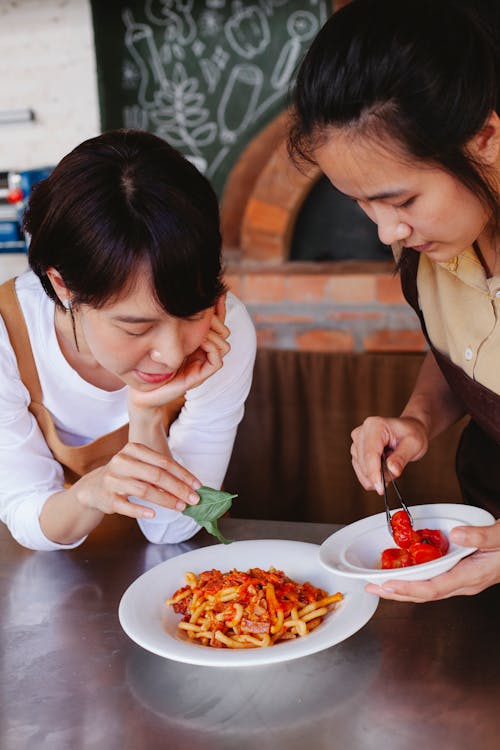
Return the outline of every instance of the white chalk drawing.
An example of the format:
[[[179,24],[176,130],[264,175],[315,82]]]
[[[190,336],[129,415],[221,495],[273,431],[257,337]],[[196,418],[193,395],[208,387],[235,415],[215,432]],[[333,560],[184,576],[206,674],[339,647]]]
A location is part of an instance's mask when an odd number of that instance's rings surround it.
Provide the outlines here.
[[[264,75],[260,68],[251,64],[239,64],[233,68],[221,97],[217,113],[217,118],[219,126],[220,138],[222,143],[234,143],[239,135],[243,132],[252,119],[261,91]]]
[[[286,42],[281,51],[270,79],[274,89],[278,90],[282,90],[284,86],[287,86],[297,65],[302,49],[302,43],[309,40],[315,35],[319,28],[318,21],[311,12],[305,11],[297,11],[289,17],[287,24],[287,30],[291,38]]]
[[[278,112],[294,79],[299,62],[312,40],[331,12],[331,0],[254,0],[248,3],[237,0],[129,0],[121,12],[125,53],[121,64],[122,92],[122,120],[127,127],[137,127],[155,132],[183,152],[198,168],[222,187],[224,175],[230,166],[233,153],[272,116]]]
[[[216,11],[211,10],[207,10],[200,16],[199,23],[199,31],[201,36],[215,37],[223,31],[224,21],[222,14]]]
[[[221,71],[214,61],[209,59],[202,59],[200,62],[200,68],[208,88],[209,93],[214,93],[221,76]]]
[[[144,107],[152,106],[154,102],[156,91],[164,86],[166,78],[163,66],[157,48],[155,44],[151,27],[146,24],[136,23],[133,18],[132,13],[128,10],[124,10],[122,17],[126,28],[125,39],[125,45],[137,66],[140,79],[138,94],[138,103]]]
[[[225,24],[225,33],[227,40],[234,51],[246,59],[250,60],[261,53],[266,50],[271,38],[271,33],[269,23],[264,12],[258,7],[254,6],[238,8]]]
[[[148,119],[147,113],[138,105],[133,105],[129,107],[125,107],[123,111],[124,125],[126,128],[147,129]]]
[[[172,79],[167,81],[162,90],[157,94],[155,112],[151,113],[151,120],[157,127],[156,133],[178,148],[187,148],[189,156],[203,159],[201,148],[214,141],[217,131],[216,124],[212,122],[207,122],[210,112],[204,105],[206,96],[198,90],[199,82],[195,77],[189,77],[182,63],[175,63]]]
[[[193,4],[193,0],[145,0],[145,14],[150,23],[157,24],[165,27],[165,40],[171,42],[176,42],[184,46],[186,46],[193,42],[197,34],[197,27],[192,15]]]

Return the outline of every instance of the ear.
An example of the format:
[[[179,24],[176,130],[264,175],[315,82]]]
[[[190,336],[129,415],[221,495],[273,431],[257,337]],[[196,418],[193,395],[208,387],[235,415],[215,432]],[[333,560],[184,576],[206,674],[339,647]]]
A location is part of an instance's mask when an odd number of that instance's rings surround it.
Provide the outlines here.
[[[489,116],[478,133],[472,138],[468,145],[471,155],[479,161],[486,165],[494,165],[498,160],[500,153],[500,118],[494,110]]]
[[[54,267],[48,267],[46,274],[49,279],[56,294],[61,303],[65,306],[65,304],[70,300],[72,296],[70,291],[65,284],[61,275]]]
[[[226,293],[221,294],[216,301],[214,313],[224,324],[226,315]]]

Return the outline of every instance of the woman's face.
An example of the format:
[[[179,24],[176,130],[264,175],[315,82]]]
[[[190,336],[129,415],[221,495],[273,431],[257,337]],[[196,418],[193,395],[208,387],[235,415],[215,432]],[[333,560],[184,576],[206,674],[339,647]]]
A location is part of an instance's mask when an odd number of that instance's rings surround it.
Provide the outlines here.
[[[78,306],[78,321],[83,333],[86,345],[99,365],[120,378],[124,383],[137,390],[148,391],[163,385],[173,378],[188,356],[196,350],[207,336],[214,313],[214,306],[186,318],[177,318],[169,315],[156,303],[152,286],[146,274],[137,274],[138,278],[133,287],[121,296],[99,310],[85,305]]]
[[[465,250],[480,236],[488,221],[488,215],[482,203],[458,180],[440,168],[416,162],[402,156],[400,147],[391,143],[377,144],[368,139],[356,138],[343,130],[334,130],[326,142],[315,150],[314,156],[320,168],[339,191],[356,201],[366,214],[377,224],[379,237],[382,243],[389,245],[399,242],[427,255],[434,261],[445,262]]]

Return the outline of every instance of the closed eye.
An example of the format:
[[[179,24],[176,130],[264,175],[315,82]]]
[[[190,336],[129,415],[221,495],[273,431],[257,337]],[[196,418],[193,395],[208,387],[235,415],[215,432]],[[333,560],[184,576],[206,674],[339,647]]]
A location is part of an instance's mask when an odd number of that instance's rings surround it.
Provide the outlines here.
[[[414,202],[416,200],[416,196],[412,196],[403,203],[395,207],[398,208],[407,208],[411,206]]]
[[[145,335],[148,331],[149,329],[140,332],[127,330],[128,329],[120,329],[127,335],[136,337]]]

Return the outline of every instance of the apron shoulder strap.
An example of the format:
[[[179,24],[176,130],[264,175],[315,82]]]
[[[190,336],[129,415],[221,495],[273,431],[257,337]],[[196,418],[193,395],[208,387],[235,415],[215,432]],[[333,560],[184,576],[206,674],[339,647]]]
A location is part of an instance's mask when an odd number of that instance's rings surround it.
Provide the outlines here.
[[[15,353],[22,382],[29,391],[32,402],[41,403],[42,399],[42,391],[33,355],[28,332],[24,316],[19,303],[15,288],[15,277],[0,286],[0,313],[7,329],[11,345]]]

